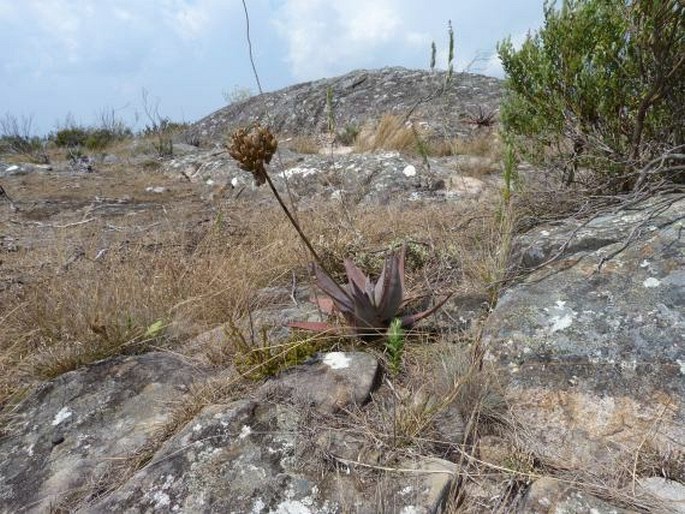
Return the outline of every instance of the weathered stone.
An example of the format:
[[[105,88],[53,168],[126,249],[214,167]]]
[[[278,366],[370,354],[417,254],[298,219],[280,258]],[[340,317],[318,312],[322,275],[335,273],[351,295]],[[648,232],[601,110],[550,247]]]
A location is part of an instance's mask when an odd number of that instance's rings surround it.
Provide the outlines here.
[[[548,477],[543,477],[533,483],[524,497],[522,504],[517,511],[523,514],[578,514],[582,513],[593,514],[628,514],[636,512],[617,507],[596,497],[581,491],[562,481]]]
[[[195,153],[198,152],[198,147],[189,144],[183,143],[173,143],[173,155],[183,155],[191,153]]]
[[[340,410],[362,405],[368,400],[372,391],[378,384],[380,370],[377,360],[371,355],[360,352],[329,352],[321,355],[311,362],[291,369],[266,382],[261,389],[263,395],[272,395],[289,399],[297,404],[313,406],[317,410],[328,413],[334,413]]]
[[[501,81],[494,78],[464,73],[456,73],[444,89],[446,72],[432,72],[421,70],[412,70],[396,67],[377,70],[357,70],[342,76],[298,84],[275,92],[267,93],[228,106],[195,123],[188,132],[190,137],[208,144],[220,141],[229,130],[258,121],[267,124],[282,137],[287,135],[322,134],[328,127],[328,116],[326,107],[328,91],[332,91],[332,106],[336,127],[343,129],[347,126],[361,127],[366,121],[379,119],[384,114],[407,115],[414,106],[412,120],[423,127],[429,127],[433,133],[448,137],[469,132],[473,127],[468,121],[468,114],[482,107],[487,112],[497,110],[502,92]]]
[[[685,200],[682,195],[657,198],[600,217],[578,229],[578,222],[569,221],[558,226],[537,228],[538,241],[535,262],[560,252],[560,258],[529,275],[524,281],[505,292],[488,320],[483,339],[488,351],[485,359],[508,370],[507,396],[513,412],[530,436],[531,451],[564,467],[583,468],[601,463],[611,468],[627,448],[637,448],[648,432],[656,448],[665,443],[685,444],[685,338],[685,255],[682,235]]]
[[[293,408],[242,400],[225,406],[219,405],[207,407],[164,445],[148,464],[135,475],[122,487],[100,503],[86,510],[90,512],[259,512],[337,512],[319,498],[316,484],[295,470],[299,416]]]
[[[12,512],[46,512],[49,505],[58,505],[85,490],[106,474],[113,461],[127,457],[151,440],[158,425],[166,421],[171,411],[167,403],[185,393],[199,371],[179,357],[162,353],[150,353],[139,356],[118,358],[97,362],[84,369],[67,373],[43,385],[16,407],[0,445],[0,508]]]
[[[640,487],[655,499],[659,508],[665,512],[669,512],[673,514],[685,514],[685,485],[677,482],[660,477],[649,477],[639,481]]]
[[[398,463],[397,472],[370,480],[360,480],[353,464],[337,463],[348,471],[341,473],[330,472],[323,475],[316,471],[315,455],[311,453],[308,432],[301,427],[303,421],[298,411],[290,406],[245,400],[207,407],[164,445],[149,463],[120,488],[96,505],[86,508],[83,512],[210,512],[299,513],[306,514],[352,512],[366,514],[378,512],[378,505],[386,505],[386,511],[410,513],[437,513],[453,483],[456,467],[453,463],[432,458],[422,458]]]
[[[372,153],[336,155],[336,156],[314,154],[293,158],[284,157],[278,161],[284,164],[272,165],[268,171],[277,188],[282,191],[288,190],[299,205],[315,204],[324,201],[331,201],[346,205],[383,205],[407,201],[429,200],[440,201],[479,197],[494,182],[466,176],[455,171],[451,162],[459,157],[436,159],[430,170],[395,151],[384,151]],[[207,195],[216,198],[218,192],[227,201],[237,198],[255,200],[271,200],[271,191],[266,187],[256,187],[250,175],[238,168],[236,162],[229,158],[227,153],[214,150],[172,159],[163,165],[167,174],[177,176],[181,175],[192,182],[202,182],[212,189]]]
[[[421,514],[433,514],[441,512],[448,495],[455,483],[454,479],[456,475],[457,465],[451,462],[436,458],[419,458],[418,461],[404,461],[401,466],[408,469],[415,469],[417,474],[414,479],[407,477],[401,482],[410,482],[400,490],[399,496],[404,496],[403,501],[408,504],[403,505],[399,512],[406,514],[416,513]]]

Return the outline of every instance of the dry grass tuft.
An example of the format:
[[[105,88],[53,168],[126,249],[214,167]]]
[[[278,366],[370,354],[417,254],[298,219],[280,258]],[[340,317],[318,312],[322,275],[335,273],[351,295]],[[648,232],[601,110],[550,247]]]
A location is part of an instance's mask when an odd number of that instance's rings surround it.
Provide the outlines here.
[[[300,154],[318,154],[321,146],[315,137],[311,136],[296,136],[284,142],[284,146]]]
[[[410,153],[416,153],[418,144],[418,138],[420,135],[412,128],[411,124],[406,123],[399,117],[395,115],[385,114],[377,124],[363,127],[355,140],[355,151],[364,152],[378,150],[393,150]]]
[[[495,131],[487,129],[474,131],[469,137],[463,138],[445,139],[432,141],[429,147],[429,154],[437,156],[467,155],[481,157],[496,160],[500,160],[502,156],[502,147],[501,142]]]

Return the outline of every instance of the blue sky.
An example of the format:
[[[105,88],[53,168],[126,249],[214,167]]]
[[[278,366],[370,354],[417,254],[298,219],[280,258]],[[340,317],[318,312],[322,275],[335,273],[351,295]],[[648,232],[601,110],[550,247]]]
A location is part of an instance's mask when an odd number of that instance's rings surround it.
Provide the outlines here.
[[[159,113],[176,121],[195,121],[225,105],[224,92],[245,88],[256,90],[245,41],[245,20],[241,0],[0,0],[0,113],[33,119],[34,131],[42,134],[65,124],[67,116],[84,125],[96,124],[103,112],[114,113],[130,124],[146,124],[141,91],[147,90],[150,105],[157,105]],[[342,74],[354,69],[401,65],[410,68],[428,68],[431,41],[435,41],[438,49],[438,67],[446,67],[447,20],[452,19],[456,41],[456,70],[461,70],[477,56],[492,56],[497,42],[510,34],[516,42],[542,24],[542,0],[344,0],[247,0],[256,62],[264,90],[274,90],[294,83]],[[487,75],[502,76],[495,57],[479,61],[474,69]]]

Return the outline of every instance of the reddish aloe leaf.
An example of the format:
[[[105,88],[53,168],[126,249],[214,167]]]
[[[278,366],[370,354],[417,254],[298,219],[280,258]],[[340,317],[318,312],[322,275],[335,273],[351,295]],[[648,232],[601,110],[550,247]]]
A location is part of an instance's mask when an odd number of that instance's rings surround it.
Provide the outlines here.
[[[338,309],[343,313],[353,311],[353,307],[352,300],[349,294],[344,291],[326,272],[322,270],[319,266],[315,265],[315,273],[317,280],[317,284],[332,300]]]
[[[354,284],[361,290],[368,294],[368,291],[373,290],[373,285],[369,278],[362,272],[360,268],[355,265],[351,259],[345,259],[344,264],[349,283],[348,287]],[[351,292],[350,288],[349,292]]]
[[[350,281],[349,287],[351,288],[351,297],[353,301],[353,311],[355,322],[352,324],[355,328],[359,326],[377,328],[381,326],[380,321],[377,314],[377,310],[371,299],[366,292],[361,289],[356,282]]]
[[[389,324],[392,319],[395,318],[402,304],[404,293],[404,268],[405,250],[404,245],[399,252],[387,257],[380,277],[374,291],[375,301],[378,311],[378,316],[385,324]]]
[[[411,327],[417,322],[434,313],[445,304],[448,299],[451,298],[452,294],[449,294],[442,300],[432,307],[426,310],[417,313],[406,315],[401,318],[402,327]]]
[[[335,309],[335,305],[333,301],[330,297],[326,296],[320,296],[322,295],[316,296],[312,295],[309,300],[316,305],[322,312],[329,315],[334,313]]]

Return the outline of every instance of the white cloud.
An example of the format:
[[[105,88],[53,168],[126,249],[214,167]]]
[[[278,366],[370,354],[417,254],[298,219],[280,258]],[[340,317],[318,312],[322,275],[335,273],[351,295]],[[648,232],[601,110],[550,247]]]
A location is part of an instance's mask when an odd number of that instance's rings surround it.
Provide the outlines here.
[[[368,62],[383,48],[392,45],[394,50],[421,45],[425,46],[429,36],[407,28],[411,26],[401,15],[407,12],[399,7],[399,0],[377,0],[371,3],[366,0],[349,0],[345,2],[332,2],[328,0],[286,0],[273,19],[273,23],[287,44],[287,60],[295,77],[299,79],[313,78],[330,74],[353,65],[358,66]]]
[[[502,78],[504,77],[504,70],[500,59],[497,52],[493,52],[484,62],[482,67],[478,71],[484,74],[495,77]],[[528,36],[529,31],[525,31],[511,36],[512,43],[515,49],[520,49]]]

